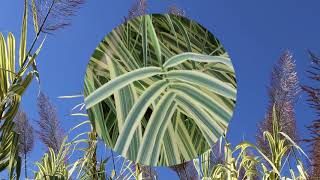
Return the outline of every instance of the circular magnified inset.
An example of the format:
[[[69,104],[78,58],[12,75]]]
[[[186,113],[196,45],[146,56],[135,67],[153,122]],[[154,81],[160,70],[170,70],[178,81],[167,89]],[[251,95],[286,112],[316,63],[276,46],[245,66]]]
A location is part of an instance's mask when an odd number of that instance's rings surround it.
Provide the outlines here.
[[[208,150],[226,131],[235,106],[237,87],[234,69],[230,58],[218,39],[206,29],[196,22],[180,16],[165,14],[154,14],[137,17],[128,21],[114,29],[103,39],[94,52],[87,67],[84,90],[86,107],[90,119],[97,133],[111,149],[128,159],[137,163],[150,166],[169,166],[176,165],[195,158]]]

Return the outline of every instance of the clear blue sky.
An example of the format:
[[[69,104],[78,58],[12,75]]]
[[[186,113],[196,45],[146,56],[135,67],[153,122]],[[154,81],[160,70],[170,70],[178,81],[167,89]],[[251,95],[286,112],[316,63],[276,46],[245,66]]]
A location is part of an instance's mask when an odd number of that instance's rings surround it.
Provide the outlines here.
[[[303,83],[308,83],[305,71],[310,63],[306,52],[309,48],[320,55],[320,27],[319,23],[320,11],[319,12],[320,2],[315,0],[305,1],[294,0],[268,1],[244,0],[245,1],[179,0],[172,1],[166,0],[161,1],[149,0],[148,13],[164,13],[168,5],[175,5],[185,10],[188,17],[197,21],[217,36],[225,47],[232,59],[235,67],[238,83],[238,97],[235,112],[228,133],[229,140],[234,144],[244,139],[254,142],[257,122],[263,119],[268,102],[267,93],[267,87],[270,78],[271,68],[283,51],[287,49],[292,52],[296,60],[299,79]],[[116,0],[110,1],[88,1],[73,19],[71,26],[48,37],[38,59],[39,69],[41,77],[41,89],[48,94],[52,101],[56,106],[63,125],[66,129],[81,121],[68,115],[72,106],[80,102],[56,99],[61,95],[78,94],[82,92],[84,75],[89,58],[94,49],[103,37],[115,27],[123,22],[123,18],[127,13],[133,1]],[[23,0],[2,0],[0,7],[0,32],[6,32],[11,31],[19,38]],[[305,127],[316,117],[305,103],[305,97],[303,93],[297,102],[296,111],[299,132],[303,138],[306,134]],[[23,108],[28,114],[31,119],[38,119],[36,104],[37,85],[34,82],[23,98]],[[44,146],[37,142],[35,148],[30,157],[31,161],[39,160],[40,156],[45,150]],[[177,178],[172,171],[160,168],[160,179]]]

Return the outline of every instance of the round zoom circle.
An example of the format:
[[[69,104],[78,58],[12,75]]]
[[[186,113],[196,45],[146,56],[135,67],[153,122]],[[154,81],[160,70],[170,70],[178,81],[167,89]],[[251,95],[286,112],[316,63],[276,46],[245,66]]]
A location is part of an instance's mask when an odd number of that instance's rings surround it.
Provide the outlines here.
[[[111,149],[126,158],[139,164],[151,166],[173,166],[195,158],[208,150],[226,131],[235,106],[237,87],[234,69],[230,58],[222,45],[217,38],[206,29],[196,22],[180,16],[167,14],[153,14],[137,17],[127,21],[113,30],[103,39],[95,50],[88,64],[85,79],[84,91],[86,108],[90,119],[96,132]]]

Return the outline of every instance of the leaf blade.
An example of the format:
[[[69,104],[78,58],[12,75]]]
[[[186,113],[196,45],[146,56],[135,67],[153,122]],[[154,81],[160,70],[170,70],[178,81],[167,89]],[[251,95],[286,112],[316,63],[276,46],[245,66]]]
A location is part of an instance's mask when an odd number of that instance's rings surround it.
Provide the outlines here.
[[[174,105],[174,103],[175,93],[171,92],[167,92],[161,99],[158,103],[151,116],[148,122],[143,138],[141,146],[140,146],[137,158],[137,162],[139,162],[143,164],[156,165],[154,164],[150,164],[150,161],[153,155],[154,157],[153,150],[157,149],[160,150],[161,141],[164,134],[167,126],[175,110]]]
[[[161,69],[157,67],[146,67],[144,68],[137,69],[133,71],[132,71],[120,76],[116,79],[110,81],[100,87],[86,97],[85,100],[86,108],[88,109],[105,99],[115,92],[116,90],[120,89],[133,82],[141,79],[153,76],[157,74],[161,74]]]
[[[236,90],[235,88],[228,85],[220,80],[216,78],[200,72],[189,70],[173,70],[166,73],[166,74],[169,79],[175,79],[199,85],[208,88],[209,90],[214,92],[220,95],[233,100],[236,100]]]
[[[152,22],[152,20],[150,16],[151,15],[146,15],[147,27],[149,33],[153,48],[154,48],[157,59],[158,59],[159,65],[162,65],[161,52],[161,50],[158,38]]]
[[[225,64],[229,68],[233,69],[233,67],[230,59],[226,57],[222,56],[214,56],[199,54],[197,53],[188,52],[184,53],[181,53],[170,58],[163,64],[164,68],[169,68],[175,66],[184,62],[188,60],[199,62],[216,63],[220,63]]]
[[[123,155],[126,155],[126,153],[128,149],[131,142],[134,131],[139,124],[145,112],[150,105],[163,91],[167,86],[167,82],[164,80],[162,80],[150,86],[139,98],[135,104],[130,111],[130,112],[127,117],[123,126],[123,128],[118,137],[114,150]]]

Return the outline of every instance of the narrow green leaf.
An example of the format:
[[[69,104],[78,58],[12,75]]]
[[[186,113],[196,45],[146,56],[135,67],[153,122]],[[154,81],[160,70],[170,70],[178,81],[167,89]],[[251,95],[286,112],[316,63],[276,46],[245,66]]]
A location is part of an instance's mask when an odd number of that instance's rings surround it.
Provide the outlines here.
[[[177,95],[177,101],[178,105],[182,107],[188,114],[192,115],[193,119],[198,126],[199,128],[202,132],[207,141],[210,146],[214,144],[223,133],[224,131],[216,122],[212,120],[208,114],[199,107],[200,106],[194,103],[196,102],[191,102],[190,99],[187,99],[184,97]]]
[[[138,68],[140,67],[138,63],[139,63],[134,57],[133,55],[123,42],[119,36],[116,31],[111,31],[109,35],[105,38],[105,40],[108,44],[109,49],[111,48],[116,55],[121,59],[123,63],[125,63],[129,70],[133,70]],[[105,46],[104,44],[101,45]],[[107,52],[106,52],[104,53],[109,53]]]
[[[131,109],[135,102],[137,98],[137,95],[134,86],[131,84],[128,85],[119,90],[114,93],[114,97],[116,106],[117,118],[118,128],[119,132],[121,132],[123,125],[124,122]],[[132,146],[128,155],[128,158],[132,159],[136,159],[136,155],[135,150],[139,148],[141,139],[142,139],[142,132],[140,124],[134,135],[133,141],[131,145]],[[108,55],[105,55],[106,60],[108,64],[111,79],[114,79],[126,72],[122,72],[121,68],[119,67],[120,65],[115,62],[111,59],[110,59]]]
[[[36,73],[37,80],[40,82],[37,68],[36,63],[36,59],[39,54],[46,39],[46,36],[42,41],[40,45],[35,52],[29,59],[28,63],[25,66],[21,67],[18,73],[19,75],[23,75],[26,71],[28,67],[32,66],[33,69]]]
[[[188,51],[191,52],[192,52],[191,42],[187,31],[186,29],[178,18],[174,18],[176,19],[174,22],[177,26],[185,39],[186,45],[187,43]]]
[[[167,22],[170,28],[171,32],[173,32],[173,33],[175,37],[176,43],[176,45],[179,49],[178,36],[177,38],[177,33],[174,27],[173,23],[169,14],[166,14],[164,15]]]
[[[115,146],[114,145],[111,139],[110,135],[108,131],[107,124],[106,122],[108,122],[108,124],[111,124],[112,120],[114,120],[116,119],[112,110],[109,110],[108,114],[107,114],[106,118],[103,117],[105,113],[104,112],[101,104],[97,104],[99,105],[93,106],[90,110],[89,108],[88,113],[89,117],[94,117],[94,119],[92,118],[90,118],[91,124],[92,124],[94,129],[98,134],[105,142],[105,143],[111,147]],[[89,80],[91,79],[85,78],[85,87],[91,91],[93,87],[91,85],[92,81]]]
[[[15,73],[15,39],[12,33],[8,33],[7,42],[7,53],[8,51],[7,56],[8,56],[7,69],[14,73]],[[8,74],[7,74],[11,81],[13,81],[14,74],[8,72]]]
[[[145,18],[146,16],[147,26],[148,32],[149,32],[152,45],[153,49],[154,48],[157,59],[158,59],[159,65],[162,65],[161,52],[161,50],[158,38],[153,25],[152,20],[150,16],[151,15],[146,15]]]
[[[181,143],[179,136],[178,138],[177,135],[173,126],[171,122],[169,122],[165,133],[163,137],[163,141],[162,142],[167,162],[167,165],[172,165],[179,164],[182,162],[180,156],[178,144]],[[157,152],[159,150],[154,149],[154,152],[155,156],[153,156],[151,161],[153,165],[156,161],[158,161],[158,157]],[[196,155],[196,153],[194,150],[194,155]]]
[[[228,113],[231,111],[227,111],[224,106],[223,106],[214,98],[209,96],[205,93],[200,90],[199,89],[185,83],[173,83],[170,87],[172,88],[170,89],[174,89],[179,90],[176,92],[180,94],[183,96],[189,98],[187,99],[191,99],[199,104],[215,117],[218,119],[215,119],[219,121],[222,123],[226,126],[227,126],[229,121],[230,121],[232,113]]]
[[[115,91],[114,96],[116,107],[117,117],[118,121],[118,125],[119,131],[121,131],[124,121],[126,117],[134,103],[137,96],[130,85],[128,85],[117,91]],[[114,61],[110,59],[108,55],[105,55],[107,63],[108,63],[108,67],[110,74],[111,80],[115,79],[119,76],[123,74],[124,74],[118,66]]]
[[[213,64],[212,63],[204,65],[204,69],[202,70],[207,71],[214,71],[228,73],[231,77],[235,78],[235,75],[233,67],[231,68],[230,68],[224,64],[219,64],[221,63],[217,64],[215,63]]]
[[[147,66],[148,52],[148,38],[147,33],[148,35],[147,31],[148,25],[146,18],[146,16],[143,16],[142,19],[143,26],[142,27],[142,44],[143,56],[144,66]]]
[[[176,142],[179,149],[183,158],[186,159],[192,159],[197,156],[196,146],[195,148],[194,145],[192,141],[192,137],[188,131],[188,130],[185,125],[182,121],[184,121],[180,118],[178,118],[176,124],[175,130],[174,132],[178,135],[174,136],[172,136],[176,138]]]
[[[274,163],[267,157],[268,156],[264,154],[259,148],[252,144],[248,142],[245,141],[241,143],[236,146],[235,149],[236,150],[240,148],[244,148],[244,149],[248,147],[252,147],[252,148],[256,149],[256,150],[269,164],[273,169],[273,170],[277,175],[281,176],[280,172],[279,171],[276,167]]]
[[[284,132],[280,132],[278,133],[285,137],[285,139],[289,141],[294,148],[295,148],[300,152],[311,162],[311,161],[307,155],[300,146],[295,143],[290,137],[291,136],[289,136],[285,133]]]
[[[157,99],[162,92],[164,91],[167,86],[167,82],[164,80],[155,83],[146,89],[146,90],[139,98],[135,104],[132,108],[126,119],[121,132],[120,133],[115,146],[114,150],[122,155],[126,155],[128,149],[132,139],[134,133],[145,113],[147,109],[155,99]]]
[[[22,24],[21,35],[20,41],[19,58],[19,62],[20,68],[24,62],[23,62],[26,58],[27,57],[26,50],[27,34],[27,25],[28,9],[28,5],[27,0],[24,0],[24,12]]]
[[[100,87],[86,97],[85,100],[86,108],[88,109],[95,105],[96,104],[107,98],[111,95],[116,91],[135,81],[150,77],[162,73],[160,68],[156,67],[144,67],[146,68],[137,69],[135,70],[122,75],[117,78],[110,81]]]
[[[145,130],[141,146],[140,146],[137,158],[137,162],[144,164],[149,164],[151,165],[150,161],[153,156],[157,155],[152,153],[154,149],[160,150],[161,141],[167,127],[169,121],[171,121],[171,118],[175,110],[173,102],[175,97],[175,93],[171,92],[168,92],[161,98],[153,112],[148,122],[148,124]],[[158,156],[159,151],[157,154]],[[151,164],[154,165],[156,164]]]
[[[230,99],[235,100],[236,98],[236,89],[216,78],[200,72],[189,70],[172,70],[174,71],[169,71],[166,76],[170,79],[175,79],[191,83],[202,86],[213,92]]]
[[[4,37],[2,33],[0,33],[0,68],[8,70],[7,69],[7,49]],[[3,93],[0,94],[5,96],[6,92],[7,94],[9,83],[9,78],[7,76],[7,72],[5,71],[1,71],[0,73],[0,77],[2,81],[0,83],[1,83],[0,86]]]
[[[182,53],[174,56],[170,58],[163,64],[164,68],[169,68],[175,66],[184,62],[188,60],[199,62],[216,63],[222,63],[226,65],[230,68],[233,69],[233,67],[230,59],[226,57],[222,56],[214,56],[199,54],[198,53],[186,52],[187,53]]]

